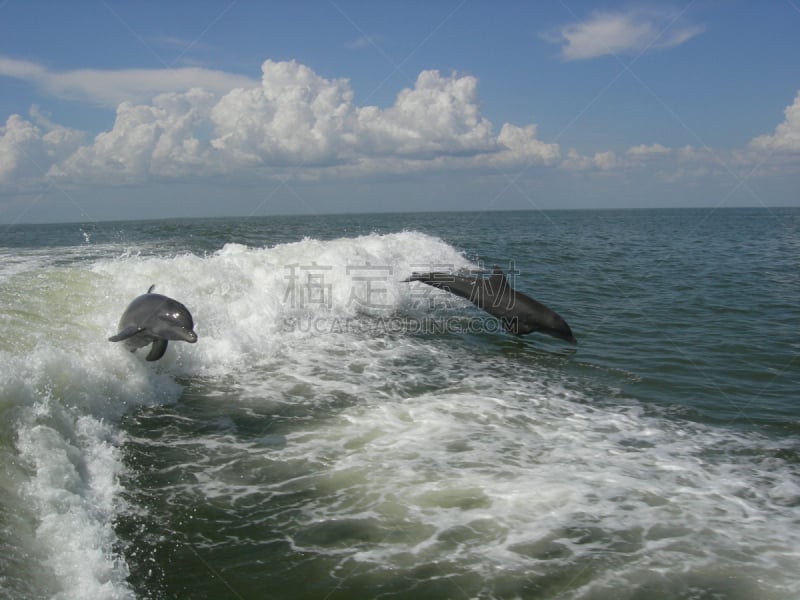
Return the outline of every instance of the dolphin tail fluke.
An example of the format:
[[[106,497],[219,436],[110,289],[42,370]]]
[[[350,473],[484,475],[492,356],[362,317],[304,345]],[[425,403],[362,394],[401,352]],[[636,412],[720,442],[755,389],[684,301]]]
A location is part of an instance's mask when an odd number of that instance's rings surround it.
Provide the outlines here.
[[[158,360],[163,357],[168,345],[168,341],[164,339],[160,339],[153,342],[150,351],[146,357],[146,361],[154,361]]]
[[[418,281],[451,293],[457,296],[465,298],[471,302],[476,303],[476,280],[455,275],[451,273],[443,272],[431,272],[427,273],[414,273],[405,281],[409,282]]]
[[[403,280],[403,282],[412,282],[417,281],[436,286],[443,283],[452,283],[456,277],[453,274],[445,272],[427,272],[423,273],[419,272],[413,272],[411,276]]]
[[[127,327],[121,331],[117,334],[108,338],[108,341],[115,342],[122,341],[138,333],[144,329],[132,325]]]

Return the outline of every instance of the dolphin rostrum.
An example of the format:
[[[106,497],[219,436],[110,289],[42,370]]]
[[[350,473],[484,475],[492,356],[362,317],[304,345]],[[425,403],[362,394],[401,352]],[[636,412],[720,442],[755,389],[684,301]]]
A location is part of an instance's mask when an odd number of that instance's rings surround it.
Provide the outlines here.
[[[501,269],[495,266],[489,278],[470,278],[443,272],[414,273],[404,281],[408,282],[417,281],[445,290],[468,300],[491,315],[500,319],[501,326],[508,332],[518,335],[539,332],[573,343],[578,343],[569,326],[561,316],[541,303],[526,295],[513,289]]]
[[[197,342],[197,335],[193,330],[193,319],[188,309],[181,303],[171,298],[152,292],[156,285],[151,285],[146,294],[140,295],[132,301],[123,314],[118,325],[119,332],[108,339],[113,342],[123,341],[126,348],[132,352],[139,348],[152,343],[150,351],[146,357],[147,362],[159,360],[165,353],[169,340],[178,340],[193,343]]]

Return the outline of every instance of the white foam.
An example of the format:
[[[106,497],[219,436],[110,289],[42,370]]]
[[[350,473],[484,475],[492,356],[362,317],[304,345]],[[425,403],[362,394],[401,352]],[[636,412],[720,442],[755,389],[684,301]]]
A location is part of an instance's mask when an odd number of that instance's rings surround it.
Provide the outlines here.
[[[414,311],[413,287],[400,281],[416,270],[471,268],[469,261],[442,240],[411,232],[327,241],[307,240],[260,249],[231,244],[208,256],[126,256],[10,274],[13,287],[0,290],[0,308],[9,325],[0,334],[0,411],[15,423],[12,449],[19,460],[17,502],[33,535],[24,543],[37,553],[43,567],[33,595],[79,598],[131,598],[126,563],[117,553],[112,521],[120,512],[120,417],[132,408],[175,401],[182,392],[178,377],[203,377],[210,381],[235,376],[237,390],[223,399],[264,409],[289,403],[310,412],[335,405],[324,420],[313,419],[284,436],[247,442],[212,437],[187,440],[204,446],[204,463],[192,465],[197,491],[215,503],[255,502],[297,485],[318,489],[320,500],[300,507],[308,530],[350,520],[382,527],[376,543],[354,548],[333,547],[298,529],[290,540],[296,549],[331,554],[382,570],[412,568],[448,557],[492,577],[504,569],[517,574],[545,572],[554,563],[592,564],[597,572],[580,595],[634,585],[647,573],[746,568],[783,594],[800,594],[800,584],[787,566],[797,559],[800,537],[794,526],[800,485],[796,471],[780,459],[764,466],[762,452],[770,443],[760,437],[662,418],[633,403],[599,397],[582,382],[573,382],[528,360],[493,360],[433,339],[399,335],[366,335],[346,325]],[[171,343],[164,359],[152,364],[108,341],[126,304],[155,282],[158,291],[186,303],[195,318],[198,344]],[[297,478],[272,482],[260,476],[260,461],[298,465]],[[605,553],[626,557],[604,569],[591,561]],[[731,556],[757,556],[749,564]],[[321,328],[297,327],[307,321]]]
[[[138,405],[172,400],[180,394],[180,388],[171,377],[153,372],[145,366],[94,343],[64,348],[52,347],[42,338],[28,355],[16,356],[1,351],[0,395],[6,405],[5,414],[16,420],[15,459],[26,475],[15,483],[14,500],[20,507],[25,530],[31,530],[34,539],[24,543],[41,562],[41,568],[32,570],[36,580],[29,582],[33,589],[41,588],[54,598],[126,598],[132,595],[125,581],[127,568],[115,549],[116,540],[112,524],[120,506],[118,479],[123,469],[117,447],[119,434],[113,425],[123,413]]]
[[[125,580],[128,574],[124,560],[114,554],[116,538],[113,528],[113,519],[119,508],[118,477],[122,467],[111,431],[108,426],[90,417],[82,417],[72,424],[72,430],[66,435],[52,426],[38,425],[21,429],[18,444],[20,457],[32,467],[33,475],[23,490],[37,515],[36,540],[43,562],[58,582],[58,590],[53,598],[134,598]]]
[[[313,239],[266,248],[251,248],[236,244],[228,244],[210,256],[181,255],[171,258],[127,258],[123,261],[102,261],[93,266],[94,272],[102,276],[107,303],[120,313],[128,301],[155,283],[159,292],[184,302],[192,311],[200,341],[195,347],[173,344],[165,363],[173,367],[170,356],[180,358],[184,372],[220,373],[252,361],[253,356],[269,356],[276,352],[286,334],[300,333],[304,324],[308,333],[318,332],[308,323],[318,324],[327,320],[353,318],[360,314],[391,314],[409,300],[410,286],[401,280],[420,267],[449,265],[457,269],[471,265],[460,253],[439,240],[422,234],[409,232],[382,236],[372,235],[321,242]],[[116,317],[106,311],[101,316],[106,323]]]
[[[326,474],[313,482],[320,495],[339,499],[305,507],[308,526],[350,518],[355,504],[363,515],[378,515],[387,531],[403,532],[346,557],[387,570],[425,564],[444,555],[452,561],[484,570],[487,577],[498,569],[541,573],[546,552],[559,552],[567,562],[588,564],[596,554],[622,555],[611,570],[592,578],[592,588],[612,590],[621,585],[630,589],[642,574],[655,569],[675,573],[688,569],[708,574],[716,567],[755,580],[767,577],[776,597],[800,591],[800,582],[783,568],[798,556],[800,534],[793,527],[798,474],[785,462],[768,474],[761,472],[759,445],[769,443],[762,439],[643,415],[640,407],[588,407],[581,396],[524,378],[512,384],[500,377],[485,382],[464,380],[462,389],[388,402],[382,399],[355,405],[325,427],[290,435],[279,457],[318,466]],[[338,554],[339,550],[301,540],[296,550]],[[752,448],[753,459],[724,455]]]
[[[21,509],[18,524],[4,536],[21,552],[26,548],[40,561],[28,593],[63,598],[131,598],[126,561],[117,553],[113,521],[121,509],[118,481],[124,469],[118,450],[120,432],[114,427],[121,416],[137,406],[174,401],[183,390],[174,378],[184,375],[218,375],[247,370],[280,351],[285,333],[288,340],[305,337],[301,332],[285,332],[285,320],[297,314],[326,319],[333,314],[355,315],[361,307],[349,300],[368,284],[358,278],[358,272],[379,273],[380,301],[386,310],[394,310],[402,300],[405,286],[400,280],[410,274],[415,262],[447,261],[459,267],[467,263],[460,254],[439,240],[413,233],[318,242],[311,239],[269,248],[250,248],[231,243],[212,255],[143,256],[129,251],[114,259],[92,257],[91,262],[80,262],[83,247],[59,255],[33,252],[3,267],[4,286],[0,292],[0,412],[15,424],[3,450],[21,467],[5,480],[12,486],[5,500]],[[106,341],[128,303],[155,282],[158,291],[184,302],[194,315],[200,340],[196,345],[173,343],[162,361],[153,364]],[[324,302],[315,302],[308,281],[320,281]]]
[[[266,499],[298,489],[314,490],[315,500],[307,499],[290,514],[297,527],[284,527],[294,552],[338,558],[337,577],[356,572],[410,573],[444,560],[480,574],[486,581],[547,575],[569,567],[590,572],[589,583],[568,592],[575,597],[613,595],[614,591],[673,581],[681,573],[714,590],[736,589],[768,598],[794,597],[800,592],[800,581],[791,567],[800,550],[800,534],[794,526],[800,478],[792,464],[774,458],[764,465],[764,454],[781,447],[760,436],[666,418],[632,401],[594,395],[591,390],[535,363],[472,355],[468,349],[431,340],[326,335],[290,338],[271,361],[268,381],[258,372],[239,381],[245,391],[234,399],[262,410],[285,403],[325,416],[287,433],[279,445],[223,439],[224,449],[214,449],[214,439],[196,440],[208,450],[191,469],[197,483],[187,496],[203,495],[217,506],[265,505]],[[275,480],[267,466],[278,463],[292,466],[293,477]],[[355,540],[334,543],[341,532],[354,532]],[[291,510],[283,505],[281,519]]]

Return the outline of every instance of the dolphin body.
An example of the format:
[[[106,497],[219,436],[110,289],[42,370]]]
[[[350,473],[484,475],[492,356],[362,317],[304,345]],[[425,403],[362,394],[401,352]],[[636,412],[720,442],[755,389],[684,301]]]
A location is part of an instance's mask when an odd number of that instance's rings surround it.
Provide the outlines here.
[[[501,269],[495,266],[489,278],[471,278],[459,276],[444,272],[414,273],[404,281],[408,282],[417,281],[448,291],[458,296],[465,298],[491,315],[499,318],[504,330],[517,335],[539,332],[573,343],[578,343],[569,326],[563,318],[551,309],[523,293],[517,291],[512,288]]]
[[[126,348],[132,352],[139,348],[152,343],[150,351],[146,357],[147,362],[159,360],[165,353],[169,340],[185,341],[191,343],[197,342],[197,335],[193,330],[193,319],[188,309],[181,303],[171,298],[152,292],[156,285],[152,285],[146,294],[140,295],[132,301],[123,314],[118,325],[119,332],[107,340],[114,342],[123,341]]]

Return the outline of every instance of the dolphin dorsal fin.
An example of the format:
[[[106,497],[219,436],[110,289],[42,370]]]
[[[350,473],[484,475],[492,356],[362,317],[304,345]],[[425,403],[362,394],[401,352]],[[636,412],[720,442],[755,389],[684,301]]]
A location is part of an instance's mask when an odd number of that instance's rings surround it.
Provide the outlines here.
[[[496,265],[493,269],[492,273],[488,280],[492,288],[496,292],[498,292],[506,287],[510,286],[510,285],[502,270],[498,267]]]
[[[148,288],[147,293],[149,293],[147,294],[152,293],[156,286],[157,285],[153,284]]]

